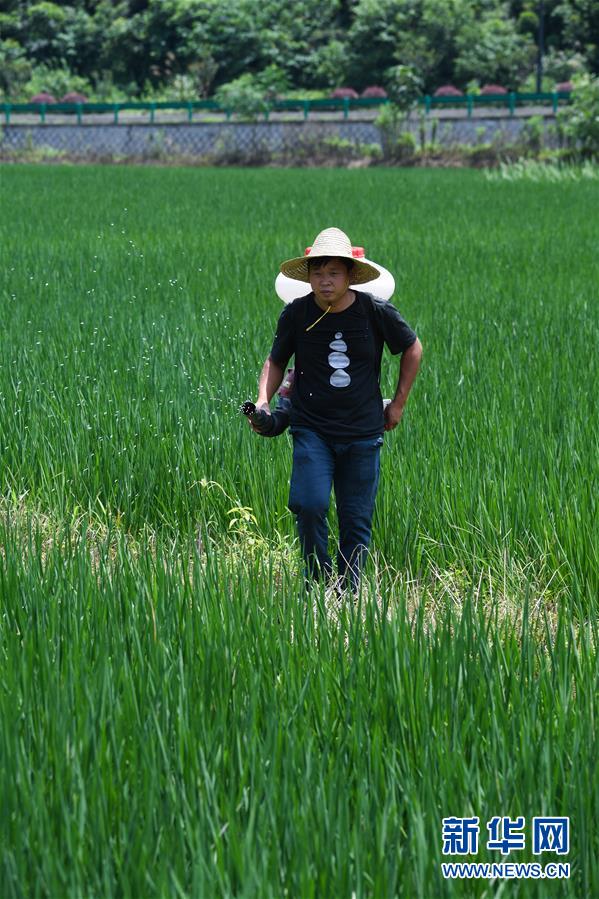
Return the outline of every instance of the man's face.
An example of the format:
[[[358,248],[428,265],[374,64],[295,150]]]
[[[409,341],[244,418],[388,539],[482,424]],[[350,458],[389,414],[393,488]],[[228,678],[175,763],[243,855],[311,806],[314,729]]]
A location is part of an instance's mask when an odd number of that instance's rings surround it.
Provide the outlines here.
[[[311,288],[319,301],[333,307],[344,298],[349,288],[350,278],[347,267],[342,259],[334,258],[321,265],[315,264],[310,265],[309,273]]]

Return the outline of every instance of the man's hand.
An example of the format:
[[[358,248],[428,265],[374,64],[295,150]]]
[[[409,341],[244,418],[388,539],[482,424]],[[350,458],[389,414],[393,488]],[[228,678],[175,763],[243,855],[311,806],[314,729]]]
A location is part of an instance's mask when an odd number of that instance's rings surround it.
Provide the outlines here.
[[[256,409],[264,410],[267,414],[271,414],[269,403],[282,383],[284,375],[284,368],[273,361],[270,356],[266,360],[263,366],[259,381],[258,390],[258,397],[256,401]],[[261,433],[252,424],[248,418],[249,426],[257,433]]]
[[[258,401],[255,405],[256,405],[256,411],[260,410],[264,410],[267,414],[271,414],[269,403],[265,401],[261,402]],[[259,434],[260,432],[252,423],[248,417],[248,423],[250,427],[254,432]]]
[[[394,398],[386,408],[384,415],[386,431],[394,429],[401,419],[410,390],[419,368],[422,354],[422,346],[417,337],[415,342],[402,353],[400,365],[400,375]]]
[[[385,431],[393,430],[400,422],[404,409],[404,405],[396,400],[394,400],[387,405],[384,411],[384,417],[385,423],[384,427]]]

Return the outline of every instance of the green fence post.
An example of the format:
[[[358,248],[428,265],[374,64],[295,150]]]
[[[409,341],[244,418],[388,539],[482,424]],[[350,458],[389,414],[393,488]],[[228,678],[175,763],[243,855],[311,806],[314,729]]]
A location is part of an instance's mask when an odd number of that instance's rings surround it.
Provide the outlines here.
[[[81,124],[82,116],[82,106],[81,102],[76,104],[77,124],[79,125]]]
[[[116,102],[113,106],[114,117],[113,120],[114,124],[118,124],[118,117],[119,107],[117,103]]]
[[[155,117],[155,103],[151,101],[150,106],[150,123],[154,125]]]
[[[192,103],[188,101],[188,122],[191,123],[192,121],[193,110]]]
[[[474,101],[473,100],[473,95],[471,94],[467,94],[467,117],[470,118],[472,117],[473,105]]]
[[[509,109],[510,115],[514,115],[515,109],[515,102],[516,96],[514,92],[510,92],[508,97]]]
[[[425,95],[424,99],[425,107],[425,114],[427,115],[430,113],[431,109],[431,96],[429,95]]]
[[[558,114],[557,113],[558,105],[558,95],[556,91],[555,90],[552,94],[552,106],[554,115]]]
[[[42,103],[40,107],[40,117],[41,123],[45,123],[46,104]]]
[[[310,101],[303,101],[303,112],[304,120],[308,119],[309,110],[310,106]]]
[[[343,107],[344,119],[348,119],[349,109],[349,105],[350,101],[348,97],[344,97],[343,100]]]

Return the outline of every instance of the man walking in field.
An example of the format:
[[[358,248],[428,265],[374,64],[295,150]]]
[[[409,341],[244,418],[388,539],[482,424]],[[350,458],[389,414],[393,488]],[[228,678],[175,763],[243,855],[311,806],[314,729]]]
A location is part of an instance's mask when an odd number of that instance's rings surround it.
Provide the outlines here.
[[[293,441],[293,466],[288,507],[296,516],[298,533],[309,579],[330,579],[333,570],[328,548],[327,514],[331,491],[334,486],[340,534],[337,567],[341,587],[357,590],[364,559],[370,543],[373,511],[378,486],[383,433],[397,427],[420,364],[422,349],[418,338],[390,303],[353,287],[379,278],[379,270],[365,261],[354,258],[349,237],[337,228],[329,228],[317,235],[309,255],[288,260],[279,268],[286,277],[306,283],[306,295],[294,300],[281,312],[272,348],[261,372],[256,408],[269,411],[269,403],[282,381],[288,361],[295,355],[295,378],[291,398],[290,424]],[[385,343],[392,354],[401,354],[399,379],[393,400],[384,409],[379,384],[382,352]]]

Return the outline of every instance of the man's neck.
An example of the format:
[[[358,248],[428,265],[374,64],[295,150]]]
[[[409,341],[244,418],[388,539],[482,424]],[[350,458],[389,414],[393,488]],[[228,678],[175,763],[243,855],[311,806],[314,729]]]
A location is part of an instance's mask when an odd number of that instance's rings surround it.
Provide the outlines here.
[[[336,313],[344,311],[352,305],[355,300],[355,294],[352,290],[348,290],[344,296],[334,303],[330,303],[325,300],[320,300],[314,292],[315,303],[325,312],[330,307],[330,313]]]

